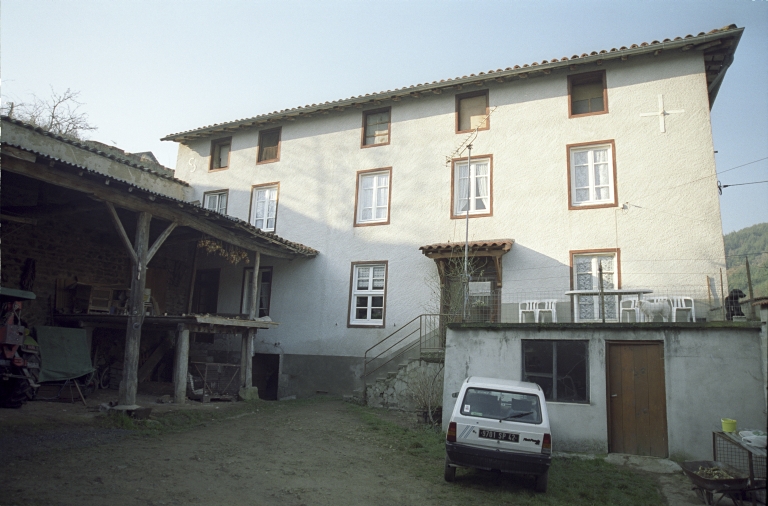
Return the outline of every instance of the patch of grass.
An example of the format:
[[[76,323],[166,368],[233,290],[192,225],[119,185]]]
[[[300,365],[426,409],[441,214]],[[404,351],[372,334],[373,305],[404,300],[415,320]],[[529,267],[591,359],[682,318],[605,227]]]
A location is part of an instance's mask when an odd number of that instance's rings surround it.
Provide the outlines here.
[[[141,435],[158,435],[171,432],[179,432],[238,416],[254,413],[260,410],[266,411],[270,409],[265,401],[248,401],[239,403],[224,410],[186,410],[182,409],[153,414],[146,420],[138,420],[131,418],[124,413],[110,413],[98,418],[96,424],[103,428],[110,428],[132,430]]]
[[[172,432],[180,432],[188,430],[233,418],[259,412],[265,414],[287,410],[294,406],[307,405],[326,401],[330,398],[317,396],[312,398],[298,400],[275,402],[257,400],[236,402],[225,409],[215,410],[182,409],[153,413],[148,420],[135,420],[122,413],[109,413],[96,419],[96,425],[103,428],[125,429],[135,431],[137,435],[154,436]]]
[[[373,439],[393,465],[424,481],[433,491],[434,496],[446,504],[479,505],[515,505],[590,506],[598,504],[607,504],[619,506],[657,506],[664,503],[655,481],[652,477],[610,464],[599,458],[590,460],[559,458],[553,459],[549,474],[549,485],[547,494],[538,494],[533,491],[534,481],[532,477],[502,474],[462,468],[458,468],[455,483],[447,483],[442,479],[445,454],[445,434],[432,428],[405,429],[378,416],[376,409],[350,405],[349,409],[356,413],[369,429]]]

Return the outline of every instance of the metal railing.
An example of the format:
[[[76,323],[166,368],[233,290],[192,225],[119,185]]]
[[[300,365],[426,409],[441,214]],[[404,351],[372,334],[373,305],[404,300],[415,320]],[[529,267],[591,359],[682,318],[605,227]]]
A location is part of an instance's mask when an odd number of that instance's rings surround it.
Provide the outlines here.
[[[362,376],[364,385],[364,396],[367,386],[367,379],[373,374],[381,370],[393,362],[401,359],[410,353],[418,351],[418,358],[430,361],[442,361],[445,344],[445,340],[447,325],[452,322],[461,321],[461,315],[435,314],[422,314],[413,319],[383,339],[367,350],[364,355],[364,371]]]

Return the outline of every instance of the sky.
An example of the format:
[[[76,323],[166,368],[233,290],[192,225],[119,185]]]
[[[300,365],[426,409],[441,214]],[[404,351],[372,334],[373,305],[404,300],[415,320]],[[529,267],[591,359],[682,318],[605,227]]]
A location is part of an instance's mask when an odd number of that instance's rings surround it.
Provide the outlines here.
[[[159,139],[169,134],[280,110],[576,54],[699,33],[733,24],[746,29],[710,114],[720,182],[731,187],[722,189],[721,210],[724,234],[768,221],[768,183],[748,184],[768,180],[768,0],[581,1],[565,0],[508,1],[409,0],[346,1],[144,0],[3,0],[0,6],[0,91],[3,103],[29,101],[33,95],[46,98],[69,89],[79,92],[80,110],[98,130],[87,136],[131,152],[152,151],[163,165],[175,168],[177,144]]]

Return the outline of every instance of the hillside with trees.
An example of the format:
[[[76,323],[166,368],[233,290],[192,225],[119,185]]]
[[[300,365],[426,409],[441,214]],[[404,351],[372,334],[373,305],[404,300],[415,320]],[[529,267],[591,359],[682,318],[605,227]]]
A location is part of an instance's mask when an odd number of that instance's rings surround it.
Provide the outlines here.
[[[768,223],[761,223],[738,231],[732,232],[724,236],[728,283],[731,289],[738,288],[749,296],[745,259],[748,257],[753,289],[755,297],[768,297]]]

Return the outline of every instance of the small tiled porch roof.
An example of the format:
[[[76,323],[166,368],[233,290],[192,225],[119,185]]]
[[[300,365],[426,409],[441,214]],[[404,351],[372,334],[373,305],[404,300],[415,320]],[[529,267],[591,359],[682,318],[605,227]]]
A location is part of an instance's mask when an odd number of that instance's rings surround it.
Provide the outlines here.
[[[468,243],[469,254],[472,256],[501,256],[510,251],[514,243],[514,239],[497,239],[493,240],[472,241]],[[454,257],[463,254],[465,246],[465,242],[448,242],[423,246],[418,249],[426,256],[432,259]]]

